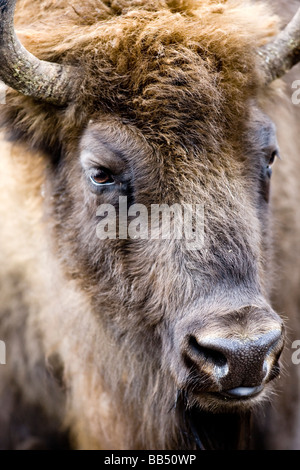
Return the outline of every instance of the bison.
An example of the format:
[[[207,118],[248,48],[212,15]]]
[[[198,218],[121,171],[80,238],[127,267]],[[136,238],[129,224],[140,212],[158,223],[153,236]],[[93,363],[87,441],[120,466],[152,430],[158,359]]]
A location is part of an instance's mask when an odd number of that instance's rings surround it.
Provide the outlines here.
[[[16,0],[0,0],[0,78],[8,87],[1,109],[0,214],[0,338],[3,351],[0,369],[0,446],[4,449],[246,449],[291,449],[300,448],[299,367],[292,362],[293,342],[300,339],[300,187],[300,108],[292,98],[297,91],[300,19],[299,1],[179,0],[72,0],[19,0],[15,11]],[[169,208],[170,234],[163,237],[161,212],[152,237],[141,231],[141,213],[146,209],[145,224],[152,208]],[[203,214],[199,244],[191,248],[187,236],[177,237],[176,228],[182,220],[173,207],[189,208],[190,234],[196,234],[198,218]],[[128,223],[136,223],[131,238],[120,222],[121,202],[128,210]],[[110,236],[109,223],[114,224],[116,237]]]

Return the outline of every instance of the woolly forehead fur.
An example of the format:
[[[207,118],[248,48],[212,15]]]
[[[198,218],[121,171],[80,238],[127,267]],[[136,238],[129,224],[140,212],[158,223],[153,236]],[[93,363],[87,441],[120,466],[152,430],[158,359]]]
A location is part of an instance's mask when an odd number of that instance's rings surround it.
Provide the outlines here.
[[[132,123],[154,138],[168,140],[180,132],[193,138],[193,130],[199,136],[233,129],[236,116],[245,114],[247,100],[259,86],[256,49],[276,32],[277,22],[264,5],[253,4],[249,1],[176,0],[172,1],[102,1],[98,0],[79,2],[41,0],[33,2],[22,0],[17,3],[16,26],[23,44],[38,57],[47,60],[79,65],[78,76],[74,77],[74,100],[65,110],[58,110],[49,105],[35,102],[14,92],[10,93],[2,118],[2,123],[13,130],[14,138],[23,138],[33,147],[45,149],[51,153],[60,152],[63,145],[79,135],[89,119],[104,111],[112,113]],[[32,25],[27,24],[29,18],[34,18]],[[163,128],[159,138],[156,132]]]

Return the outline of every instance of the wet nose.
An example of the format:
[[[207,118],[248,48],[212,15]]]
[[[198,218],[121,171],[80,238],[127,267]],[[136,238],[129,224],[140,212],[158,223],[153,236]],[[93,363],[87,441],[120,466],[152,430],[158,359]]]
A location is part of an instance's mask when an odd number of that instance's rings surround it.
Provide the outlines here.
[[[195,367],[210,378],[213,383],[217,383],[220,391],[226,396],[233,398],[243,398],[253,396],[257,394],[262,390],[264,382],[269,381],[276,377],[279,373],[279,369],[278,360],[283,347],[283,336],[281,330],[276,329],[262,335],[253,339],[240,339],[232,338],[212,337],[200,335],[189,335],[186,342],[187,346],[183,353],[185,362],[188,367]]]

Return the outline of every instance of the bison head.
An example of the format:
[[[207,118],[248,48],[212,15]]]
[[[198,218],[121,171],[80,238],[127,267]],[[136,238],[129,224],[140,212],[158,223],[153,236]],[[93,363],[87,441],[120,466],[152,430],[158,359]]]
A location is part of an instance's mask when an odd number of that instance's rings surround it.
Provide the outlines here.
[[[271,168],[278,155],[275,127],[259,105],[269,83],[282,75],[299,60],[299,37],[293,49],[286,46],[299,28],[299,12],[289,26],[272,43],[262,47],[265,15],[263,7],[248,8],[253,25],[236,9],[207,2],[203,11],[180,11],[175,2],[159,2],[160,8],[134,5],[116,17],[104,12],[99,20],[69,12],[60,42],[46,29],[45,38],[36,47],[42,60],[32,55],[18,42],[13,27],[14,1],[1,1],[1,78],[15,90],[9,93],[3,120],[13,137],[43,151],[46,164],[45,209],[54,242],[54,250],[68,282],[73,281],[87,302],[97,325],[97,337],[87,355],[100,390],[110,395],[109,413],[128,430],[118,442],[125,447],[192,447],[203,443],[203,425],[209,412],[224,417],[229,413],[246,412],[269,395],[270,382],[279,374],[278,362],[284,339],[282,319],[271,308],[269,296],[272,283],[272,258],[269,206]],[[152,211],[160,209],[169,216],[168,237],[162,229],[163,222],[151,227]],[[108,432],[101,412],[96,427],[100,439]],[[178,235],[178,227],[189,223],[191,237]],[[76,395],[76,379],[66,374],[71,395]],[[253,12],[259,10],[263,18],[257,22]],[[71,359],[62,357],[66,370]],[[74,24],[80,33],[74,33]]]

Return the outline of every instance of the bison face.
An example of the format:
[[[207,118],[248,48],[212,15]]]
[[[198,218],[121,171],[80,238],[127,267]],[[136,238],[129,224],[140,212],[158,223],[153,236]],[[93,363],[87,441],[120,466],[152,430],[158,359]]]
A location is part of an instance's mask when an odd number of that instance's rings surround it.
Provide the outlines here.
[[[195,138],[188,143],[190,136],[182,135],[168,145],[160,145],[152,135],[143,134],[133,125],[107,115],[91,120],[82,135],[78,150],[70,153],[52,181],[51,192],[56,239],[68,274],[77,279],[83,292],[88,293],[94,314],[118,349],[130,345],[133,354],[146,358],[168,377],[173,385],[172,401],[179,390],[189,405],[210,410],[247,409],[264,397],[271,381],[279,374],[278,360],[283,346],[282,321],[269,305],[270,269],[270,231],[268,221],[268,208],[271,167],[278,153],[274,125],[253,104],[238,140],[234,137],[218,144],[218,153],[203,146],[203,142]],[[155,212],[159,208],[159,222],[155,224]]]
[[[261,47],[275,31],[264,7],[257,5],[233,8],[230,1],[217,6],[212,2],[195,2],[195,12],[191,2],[157,2],[149,8],[149,2],[124,2],[127,6],[118,11],[105,4],[92,19],[92,12],[66,14],[60,42],[51,25],[41,38],[36,34],[38,23],[33,24],[31,49],[45,60],[38,59],[20,45],[13,28],[14,0],[7,0],[0,12],[1,79],[16,91],[9,93],[0,123],[9,129],[13,138],[41,151],[47,167],[45,194],[46,221],[54,242],[54,258],[59,260],[65,285],[77,287],[81,308],[68,306],[68,315],[77,321],[84,304],[94,330],[88,339],[94,342],[88,347],[78,347],[79,340],[75,340],[70,355],[61,347],[71,391],[81,403],[87,403],[91,384],[97,384],[92,410],[100,408],[96,429],[104,427],[103,436],[116,433],[107,430],[104,417],[110,414],[110,423],[121,414],[125,430],[130,427],[131,436],[144,433],[134,444],[144,448],[177,448],[185,442],[185,421],[173,419],[178,409],[223,412],[249,409],[268,394],[269,384],[279,373],[278,362],[284,339],[282,322],[270,305],[269,298],[273,275],[269,206],[271,169],[278,153],[274,127],[257,105],[271,81],[280,77],[299,60],[299,12],[281,35],[268,45]],[[81,384],[70,364],[77,349],[84,353],[88,363],[84,375],[85,397],[80,396]],[[109,413],[98,396],[112,396]],[[48,9],[54,25],[58,13]],[[122,446],[133,445],[124,439],[118,439]],[[78,338],[84,333],[77,327]]]

